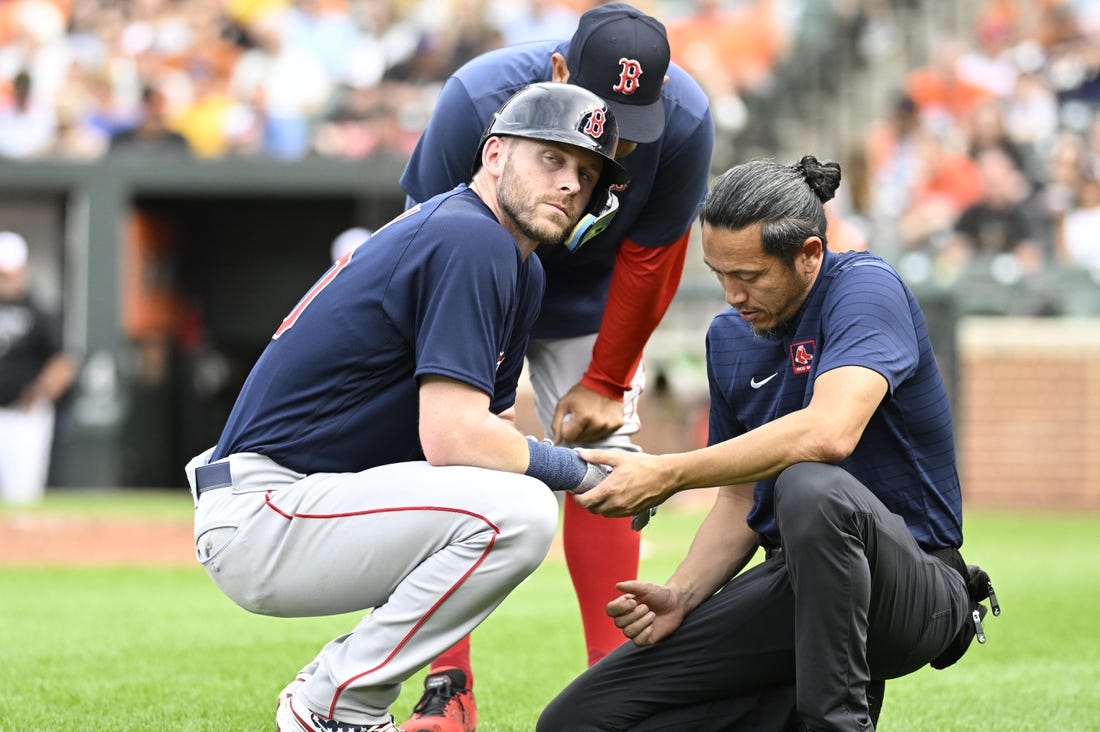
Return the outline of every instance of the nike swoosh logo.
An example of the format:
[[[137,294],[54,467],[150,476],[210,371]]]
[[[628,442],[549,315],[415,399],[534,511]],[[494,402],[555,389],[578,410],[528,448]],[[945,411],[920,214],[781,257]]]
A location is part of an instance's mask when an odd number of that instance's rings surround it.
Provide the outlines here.
[[[755,389],[759,389],[779,374],[777,372],[759,381],[758,382],[754,376],[750,381],[751,388]]]

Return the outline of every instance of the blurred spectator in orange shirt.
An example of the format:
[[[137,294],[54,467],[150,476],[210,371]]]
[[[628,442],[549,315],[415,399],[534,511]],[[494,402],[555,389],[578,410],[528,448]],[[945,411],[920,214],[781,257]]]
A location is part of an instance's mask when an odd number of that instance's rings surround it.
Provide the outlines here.
[[[776,65],[786,51],[787,37],[777,12],[775,0],[751,0],[727,9],[723,7],[722,0],[695,0],[695,10],[690,16],[667,24],[672,60],[693,76],[712,99],[728,94],[763,91],[771,84]]]
[[[953,149],[940,134],[927,130],[919,137],[915,174],[909,190],[908,204],[901,213],[900,225],[903,247],[909,249],[939,250],[963,210],[978,200],[982,193],[982,180],[976,163],[964,153]]]
[[[912,71],[905,78],[905,90],[917,106],[922,117],[937,129],[946,129],[967,118],[973,106],[979,101],[994,96],[988,89],[966,80],[960,74],[959,63],[965,48],[956,38],[941,39],[930,63]]]
[[[788,38],[778,13],[776,0],[747,0],[728,7],[720,0],[693,0],[694,12],[682,18],[671,20],[666,24],[672,60],[696,80],[709,98],[716,132],[714,159],[715,169],[721,169],[735,162],[733,140],[751,126],[749,106],[754,97],[766,99],[773,91],[775,68],[787,50]]]
[[[867,163],[870,175],[875,178],[891,165],[904,147],[912,145],[919,136],[922,126],[918,109],[914,101],[904,93],[899,93],[895,99],[886,118],[871,124],[864,138]]]

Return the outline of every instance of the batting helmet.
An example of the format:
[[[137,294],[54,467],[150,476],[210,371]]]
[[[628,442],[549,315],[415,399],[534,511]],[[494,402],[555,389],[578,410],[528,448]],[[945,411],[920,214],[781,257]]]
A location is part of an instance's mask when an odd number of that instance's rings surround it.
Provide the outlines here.
[[[543,82],[529,85],[512,96],[494,114],[482,136],[474,160],[474,173],[480,168],[482,148],[490,137],[503,135],[558,142],[597,152],[604,160],[604,167],[600,182],[608,185],[628,183],[629,176],[624,168],[616,162],[614,156],[618,141],[618,128],[612,111],[603,99],[581,87],[563,83]]]
[[[558,142],[593,151],[603,157],[603,168],[586,212],[564,244],[573,251],[605,230],[618,211],[618,200],[610,187],[629,183],[629,174],[614,158],[618,140],[618,128],[611,108],[601,97],[579,86],[563,83],[543,82],[529,85],[515,94],[501,106],[493,116],[481,137],[474,160],[473,173],[480,169],[482,151],[487,140],[493,136],[512,136]]]

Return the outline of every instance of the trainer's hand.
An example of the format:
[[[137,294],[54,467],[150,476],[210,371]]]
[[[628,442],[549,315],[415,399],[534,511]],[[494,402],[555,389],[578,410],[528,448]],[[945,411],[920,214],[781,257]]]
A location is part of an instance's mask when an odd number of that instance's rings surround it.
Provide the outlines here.
[[[577,449],[580,456],[587,461],[608,466],[611,470],[610,474],[594,488],[574,498],[577,504],[592,512],[611,517],[633,516],[662,503],[673,493],[676,486],[673,476],[665,468],[661,456],[612,450]]]
[[[589,443],[603,438],[611,434],[623,426],[623,401],[610,399],[577,383],[558,401],[551,426],[555,443],[567,442],[577,444]]]
[[[637,646],[647,646],[658,642],[669,636],[682,622],[686,612],[673,591],[667,586],[634,580],[617,583],[616,587],[624,594],[607,604],[607,613],[628,638]]]

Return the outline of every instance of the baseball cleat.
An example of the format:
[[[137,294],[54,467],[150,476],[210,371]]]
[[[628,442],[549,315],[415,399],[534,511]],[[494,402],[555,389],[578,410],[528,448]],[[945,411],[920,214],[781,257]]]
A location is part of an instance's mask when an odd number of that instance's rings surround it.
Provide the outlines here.
[[[413,709],[413,717],[400,725],[400,730],[407,732],[475,732],[477,721],[476,706],[472,690],[466,688],[467,680],[466,673],[459,669],[449,669],[426,676],[424,684],[426,690]]]
[[[403,732],[391,721],[374,724],[354,724],[324,718],[308,709],[291,694],[286,700],[281,698],[276,714],[277,732]]]

